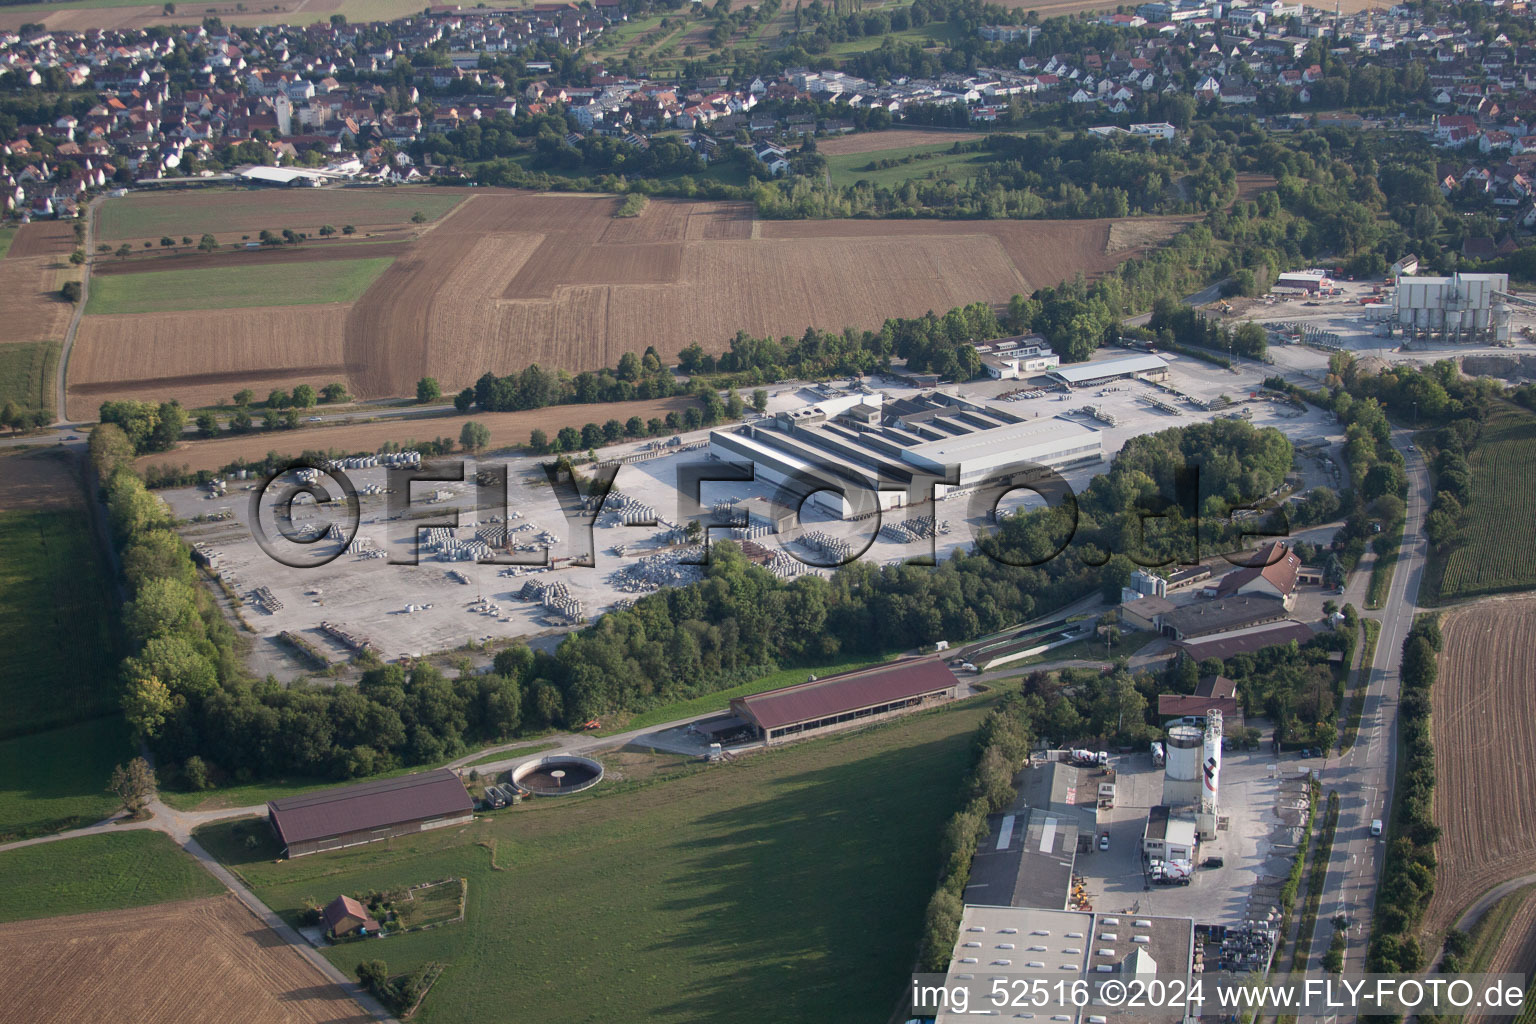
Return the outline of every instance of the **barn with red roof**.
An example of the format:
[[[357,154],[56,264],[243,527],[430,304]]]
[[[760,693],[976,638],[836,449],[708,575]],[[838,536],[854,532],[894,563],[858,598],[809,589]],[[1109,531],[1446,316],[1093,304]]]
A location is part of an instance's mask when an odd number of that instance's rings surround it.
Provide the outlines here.
[[[731,712],[752,727],[756,737],[770,744],[859,725],[956,698],[960,684],[947,666],[936,657],[910,659],[845,673],[730,700]]]

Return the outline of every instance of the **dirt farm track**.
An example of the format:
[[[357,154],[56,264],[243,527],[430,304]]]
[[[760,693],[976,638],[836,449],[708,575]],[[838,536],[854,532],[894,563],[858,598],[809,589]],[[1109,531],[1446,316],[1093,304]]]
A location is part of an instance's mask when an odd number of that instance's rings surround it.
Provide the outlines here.
[[[218,1021],[222,1024],[310,1024],[371,1021],[356,1003],[256,918],[229,893],[222,896],[139,908],[0,925],[0,961],[6,965],[7,997],[0,1004],[0,1024],[69,1024],[73,1022],[187,1024]]]
[[[1536,597],[1487,600],[1453,610],[1442,616],[1443,645],[1433,699],[1433,731],[1437,770],[1435,818],[1443,833],[1437,847],[1436,890],[1424,925],[1431,938],[1441,934],[1490,887],[1536,870],[1536,790],[1526,783],[1531,751],[1536,749],[1536,649]],[[1528,900],[1504,937],[1499,956],[1511,970],[1536,970],[1536,901]]]
[[[875,328],[888,317],[917,315],[975,301],[1001,302],[1083,272],[1094,277],[1140,250],[1111,244],[1111,221],[758,221],[745,204],[653,200],[639,218],[615,219],[616,197],[479,190],[415,240],[360,247],[359,255],[390,255],[395,261],[350,306],[282,306],[279,299],[258,308],[85,317],[70,364],[70,415],[86,416],[106,397],[178,398],[188,406],[205,404],[246,384],[256,389],[342,379],[363,398],[408,394],[421,376],[435,376],[450,393],[489,371],[506,374],[533,363],[574,371],[614,366],[622,354],[654,345],[666,358],[695,342],[718,353],[740,329],[756,335],[800,335],[807,328]],[[1173,234],[1181,219],[1137,219],[1142,248]],[[109,273],[213,265],[189,255],[164,261],[135,260]],[[294,259],[315,260],[314,248],[289,251]],[[325,274],[323,259],[306,265]]]

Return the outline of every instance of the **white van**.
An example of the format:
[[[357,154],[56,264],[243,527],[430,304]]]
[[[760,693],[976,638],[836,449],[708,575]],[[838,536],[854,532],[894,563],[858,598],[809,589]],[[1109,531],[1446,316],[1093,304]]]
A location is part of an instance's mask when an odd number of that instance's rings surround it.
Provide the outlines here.
[[[1373,819],[1371,823],[1370,832],[1372,837],[1380,837],[1383,832],[1383,824],[1381,819]]]

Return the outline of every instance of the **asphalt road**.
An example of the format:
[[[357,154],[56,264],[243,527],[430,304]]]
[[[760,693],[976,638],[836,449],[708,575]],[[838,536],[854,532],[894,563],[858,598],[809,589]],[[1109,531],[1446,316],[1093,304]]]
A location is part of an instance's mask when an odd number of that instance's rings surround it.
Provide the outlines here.
[[[1396,430],[1392,443],[1405,455],[1409,483],[1404,540],[1385,607],[1367,616],[1378,618],[1382,626],[1370,671],[1358,738],[1347,754],[1326,759],[1321,770],[1322,793],[1338,792],[1340,812],[1320,909],[1312,941],[1312,965],[1317,968],[1333,937],[1332,918],[1342,913],[1350,920],[1344,972],[1362,972],[1385,849],[1385,839],[1370,837],[1371,819],[1390,820],[1392,782],[1397,757],[1399,677],[1402,644],[1414,618],[1428,546],[1421,528],[1429,500],[1427,471],[1419,454],[1407,451],[1411,433]]]

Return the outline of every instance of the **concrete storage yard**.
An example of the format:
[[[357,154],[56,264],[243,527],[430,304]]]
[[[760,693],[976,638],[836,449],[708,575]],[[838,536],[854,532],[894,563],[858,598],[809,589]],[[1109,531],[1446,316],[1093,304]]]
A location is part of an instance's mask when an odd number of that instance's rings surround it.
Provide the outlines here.
[[[483,461],[508,466],[508,508],[475,513],[474,464],[462,483],[416,483],[412,493],[424,516],[461,510],[459,542],[471,541],[477,527],[520,529],[519,542],[535,543],[546,530],[555,537],[548,570],[443,560],[424,544],[418,566],[392,564],[380,551],[401,557],[409,551],[410,525],[386,521],[386,470],[378,467],[346,471],[360,494],[362,518],[354,550],[319,569],[291,568],[269,558],[253,540],[248,520],[253,481],[229,480],[227,494],[213,497],[205,489],[185,488],[162,492],[180,520],[222,515],[218,521],[185,523],[182,535],[212,555],[215,569],[242,602],[237,614],[256,636],[255,667],[287,679],[318,667],[279,636],[289,630],[331,662],[344,661],[350,653],[343,641],[320,627],[323,621],[371,642],[386,659],[435,653],[483,640],[558,634],[571,626],[571,619],[519,594],[528,582],[560,583],[586,619],[660,585],[686,581],[699,571],[678,563],[695,555],[672,530],[681,524],[677,479],[681,464],[709,462],[707,448],[658,455],[643,450],[651,443],[631,441],[600,450],[601,458],[650,457],[620,466],[613,489],[657,515],[660,526],[625,526],[611,499],[593,530],[596,568],[570,566],[572,532],[535,456],[486,456]],[[1306,485],[1337,481],[1326,454],[1343,439],[1323,412],[1248,396],[1274,368],[1246,361],[1235,373],[1185,356],[1169,355],[1169,386],[1206,403],[1234,402],[1219,409],[1202,409],[1139,379],[1009,401],[1000,395],[1036,388],[1030,381],[982,381],[944,389],[1023,418],[1062,416],[1102,432],[1105,461],[1063,472],[1073,489],[1082,490],[1130,437],[1218,416],[1244,415],[1257,426],[1276,426],[1319,457],[1301,459]],[[960,494],[926,506],[887,511],[880,524],[933,514],[935,537],[903,541],[871,520],[843,522],[807,502],[798,531],[754,538],[786,572],[827,571],[808,564],[835,561],[816,537],[840,539],[867,559],[882,563],[950,553],[990,527],[983,512],[972,516],[969,500]],[[707,482],[702,488],[703,521],[710,524],[712,503],[771,497],[775,489],[765,482]],[[827,398],[826,390],[789,385],[771,391],[769,413],[808,407]],[[910,386],[879,377],[865,382],[889,400],[920,393]],[[325,510],[311,506],[296,514],[322,531],[328,523]],[[708,430],[680,436],[684,448],[708,442]],[[1038,502],[1028,491],[1014,491],[1008,505]],[[1087,404],[1115,419],[1114,425],[1081,412]],[[1316,357],[1320,370],[1327,356],[1312,349],[1295,350]],[[1160,398],[1179,412],[1153,407],[1150,398]]]

